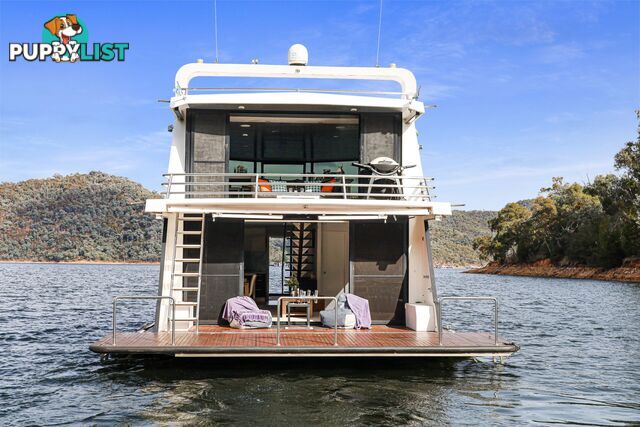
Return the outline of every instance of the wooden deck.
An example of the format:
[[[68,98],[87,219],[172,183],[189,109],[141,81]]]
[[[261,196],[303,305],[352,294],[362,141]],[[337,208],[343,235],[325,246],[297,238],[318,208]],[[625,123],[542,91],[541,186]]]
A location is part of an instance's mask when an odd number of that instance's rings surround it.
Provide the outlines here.
[[[496,347],[494,340],[494,336],[488,333],[443,332],[443,345],[439,345],[437,332],[416,332],[403,327],[375,326],[370,330],[338,330],[338,345],[334,346],[334,329],[316,327],[309,329],[298,327],[287,329],[281,329],[280,346],[276,345],[276,328],[267,329],[239,330],[218,326],[200,326],[200,333],[190,332],[176,332],[175,345],[171,345],[171,334],[167,332],[158,333],[146,332],[118,333],[116,337],[116,346],[113,345],[111,335],[104,337],[90,346],[91,350],[98,353],[123,354],[162,354],[180,357],[270,357],[312,356],[331,357],[343,356],[370,357],[393,356],[456,357],[507,356],[519,349],[515,344],[500,339]]]

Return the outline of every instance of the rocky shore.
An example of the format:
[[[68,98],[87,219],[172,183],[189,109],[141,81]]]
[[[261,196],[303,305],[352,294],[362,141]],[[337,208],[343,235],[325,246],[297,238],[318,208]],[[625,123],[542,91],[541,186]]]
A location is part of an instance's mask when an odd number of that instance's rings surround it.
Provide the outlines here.
[[[558,265],[554,264],[549,260],[542,260],[534,263],[526,264],[501,264],[496,262],[492,262],[483,267],[466,270],[465,273],[482,274],[492,274],[537,277],[566,278],[586,279],[611,281],[634,282],[640,283],[640,259],[625,260],[622,266],[609,269],[576,265]]]

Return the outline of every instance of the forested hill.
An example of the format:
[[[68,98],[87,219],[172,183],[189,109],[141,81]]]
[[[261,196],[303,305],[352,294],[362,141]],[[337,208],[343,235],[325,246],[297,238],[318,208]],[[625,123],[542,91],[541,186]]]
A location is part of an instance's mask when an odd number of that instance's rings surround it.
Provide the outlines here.
[[[553,177],[551,186],[542,189],[538,197],[525,203],[508,203],[489,224],[492,232],[475,240],[473,245],[485,259],[492,260],[498,265],[519,264],[553,265],[558,267],[585,266],[596,268],[618,268],[631,263],[636,264],[640,258],[640,109],[638,113],[638,136],[636,140],[627,142],[614,157],[615,174],[599,175],[587,184],[565,182],[561,177]]]
[[[473,241],[477,238],[491,233],[488,222],[497,216],[497,211],[465,211],[459,210],[453,212],[453,216],[443,217],[441,221],[430,221],[431,238],[434,262],[437,266],[467,266],[483,264],[477,251],[473,249]]]
[[[98,172],[86,173],[0,184],[0,260],[69,261],[158,261],[160,252],[161,222],[143,212],[145,199],[160,196],[127,179]],[[495,217],[496,212],[472,211],[456,211],[452,217],[448,217],[439,222],[432,222],[432,239],[434,250],[434,259],[437,265],[464,266],[480,264],[477,253],[472,249],[472,242],[475,237],[489,233],[487,221]]]
[[[155,261],[159,259],[162,222],[143,212],[145,199],[159,196],[141,185],[124,178],[97,172],[86,173],[0,184],[0,259],[48,261]]]

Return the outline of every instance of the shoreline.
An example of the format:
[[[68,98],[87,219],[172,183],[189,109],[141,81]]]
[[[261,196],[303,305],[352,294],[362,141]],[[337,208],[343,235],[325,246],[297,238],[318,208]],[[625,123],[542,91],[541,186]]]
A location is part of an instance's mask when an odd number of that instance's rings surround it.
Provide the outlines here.
[[[18,260],[8,260],[0,260],[0,264],[53,264],[76,265],[158,265],[161,263],[158,261],[91,261],[87,260],[67,261],[59,261],[61,262],[53,261],[25,260],[24,259]]]
[[[576,265],[568,266],[561,266],[555,265],[547,260],[543,260],[529,264],[508,264],[504,265],[492,262],[482,267],[465,270],[464,273],[475,274],[488,274],[548,278],[562,278],[613,281],[629,283],[640,283],[640,260],[629,261],[624,263],[622,266],[609,269],[594,267]]]
[[[51,261],[29,260],[22,259],[14,260],[0,259],[0,264],[59,264],[80,265],[84,264],[89,265],[160,265],[160,261],[91,261],[87,260],[67,261]],[[434,268],[441,269],[475,269],[481,267],[477,265],[454,265],[445,264],[441,265],[434,265]]]

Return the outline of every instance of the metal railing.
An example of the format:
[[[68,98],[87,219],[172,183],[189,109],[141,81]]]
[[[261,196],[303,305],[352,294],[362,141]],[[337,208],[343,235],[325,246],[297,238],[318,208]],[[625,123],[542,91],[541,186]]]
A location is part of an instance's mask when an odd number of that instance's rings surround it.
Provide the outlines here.
[[[498,303],[497,298],[493,297],[476,296],[472,297],[458,297],[453,296],[449,297],[442,297],[438,299],[438,303],[437,318],[438,325],[439,345],[442,345],[442,304],[444,301],[451,300],[480,301],[493,301],[494,305],[494,345],[498,347]]]
[[[334,89],[308,88],[258,87],[191,87],[187,88],[175,88],[174,92],[177,97],[185,96],[193,92],[209,92],[218,93],[229,92],[233,93],[254,92],[283,92],[306,93],[348,94],[367,95],[379,95],[392,97],[408,98],[409,94],[403,92],[393,91],[364,90],[352,89]]]
[[[262,198],[266,197],[297,198],[320,198],[343,199],[431,201],[430,190],[435,188],[427,184],[434,179],[418,176],[390,176],[339,174],[226,173],[171,173],[162,175],[167,179],[161,185],[167,189],[162,193],[164,197],[181,196],[194,198]]]
[[[117,296],[113,298],[113,308],[112,331],[112,345],[116,347],[116,332],[117,320],[116,316],[117,310],[117,302],[121,300],[157,300],[168,299],[172,308],[172,319],[175,319],[175,299],[170,296],[140,296],[136,295],[134,296]],[[175,345],[175,322],[176,321],[172,322],[171,335],[171,345]]]
[[[281,305],[282,300],[291,300],[292,302],[302,300],[307,300],[311,301],[320,300],[329,300],[333,301],[335,305],[334,316],[334,346],[338,346],[337,305],[337,297],[310,296],[301,296],[297,297],[289,296],[278,297],[277,304],[277,317],[276,340],[276,345],[280,347],[280,327],[281,309]]]

